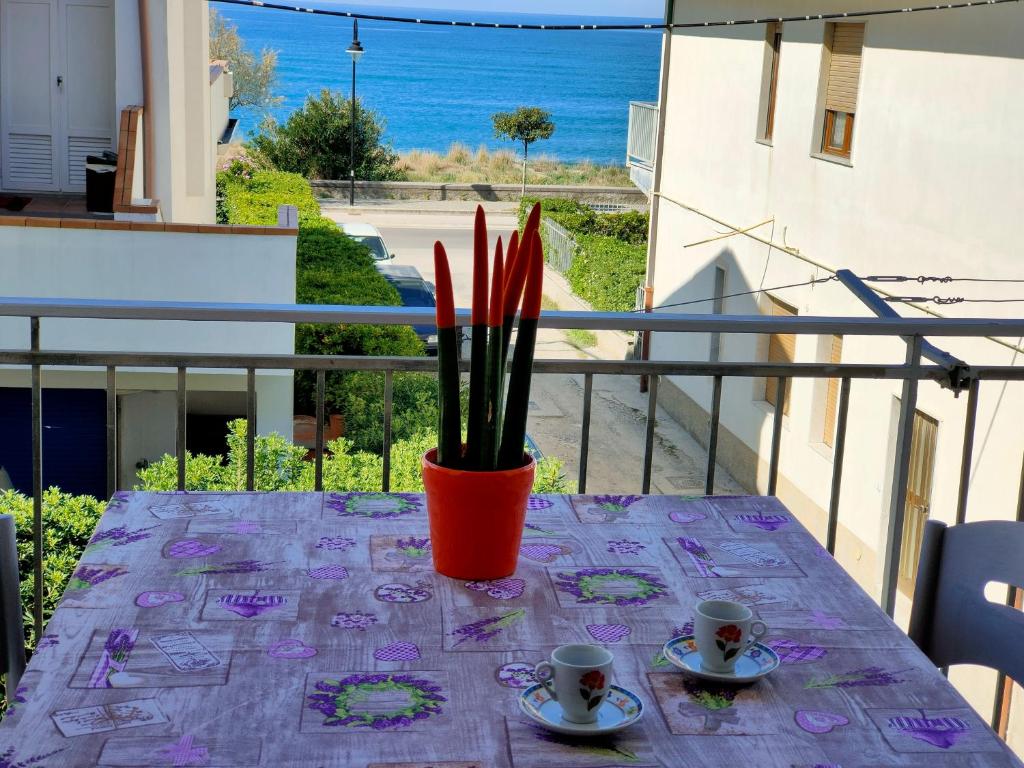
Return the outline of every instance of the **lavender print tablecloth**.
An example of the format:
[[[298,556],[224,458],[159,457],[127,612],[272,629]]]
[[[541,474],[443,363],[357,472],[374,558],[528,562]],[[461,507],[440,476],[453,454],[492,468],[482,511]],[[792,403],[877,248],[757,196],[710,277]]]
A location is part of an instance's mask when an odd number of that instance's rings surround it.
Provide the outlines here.
[[[354,766],[358,768],[595,768],[603,766],[999,766],[1019,764],[980,718],[776,499],[757,497],[698,498],[618,496],[533,497],[516,576],[488,583],[450,580],[433,573],[423,498],[413,494],[281,494],[121,493],[108,508],[25,676],[14,708],[0,726],[0,766],[70,766]],[[533,727],[517,710],[517,693],[532,682],[532,665],[561,643],[600,642],[615,651],[617,682],[639,693],[648,707],[642,722],[614,738],[580,743]],[[664,641],[688,630],[696,600],[716,597],[743,601],[772,628],[768,640],[784,661],[777,673],[755,685],[734,689],[698,682],[673,669],[659,654]]]

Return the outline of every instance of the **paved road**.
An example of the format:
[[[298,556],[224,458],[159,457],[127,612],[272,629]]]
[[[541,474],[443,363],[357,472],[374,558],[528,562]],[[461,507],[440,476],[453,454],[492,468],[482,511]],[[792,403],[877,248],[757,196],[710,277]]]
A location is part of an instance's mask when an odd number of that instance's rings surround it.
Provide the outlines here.
[[[428,281],[434,282],[433,243],[439,239],[445,244],[452,270],[456,306],[469,307],[472,293],[472,210],[412,209],[366,208],[324,205],[324,214],[337,221],[359,221],[377,226],[397,258],[394,263],[415,266]],[[636,377],[616,376],[595,376],[587,489],[590,493],[639,493],[641,484],[647,398],[640,393]],[[572,375],[546,375],[533,378],[529,431],[544,454],[564,460],[567,477],[577,480],[582,409],[583,377]],[[707,455],[690,435],[659,408],[655,441],[651,491],[668,494],[702,493]],[[537,356],[552,359],[581,359],[593,356],[569,343],[563,331],[542,330],[538,339]],[[488,213],[492,245],[497,234],[507,235],[517,223],[507,205]],[[716,470],[716,490],[721,493],[742,492],[740,486],[720,467]]]

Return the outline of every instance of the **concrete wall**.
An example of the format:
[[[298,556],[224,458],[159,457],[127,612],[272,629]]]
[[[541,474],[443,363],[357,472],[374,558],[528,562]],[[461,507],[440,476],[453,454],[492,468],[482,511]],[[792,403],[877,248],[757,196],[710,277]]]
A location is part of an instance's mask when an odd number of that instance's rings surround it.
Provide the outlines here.
[[[153,152],[155,167],[153,178],[153,196],[159,200],[163,221],[204,224],[215,222],[215,166],[218,131],[215,135],[209,64],[208,2],[204,0],[148,0],[152,92],[149,97],[153,130]],[[119,0],[115,5],[116,51],[116,97],[118,112],[126,106],[144,104],[137,2],[133,0]]]
[[[679,31],[674,34],[667,104],[660,211],[654,277],[656,306],[713,296],[715,266],[726,269],[726,294],[828,277],[828,273],[778,249],[741,236],[690,247],[725,230],[707,217],[672,204],[671,198],[742,229],[772,218],[755,233],[834,268],[847,267],[862,275],[885,274],[1019,277],[1019,212],[1024,206],[1024,148],[1017,129],[1024,121],[1024,101],[1016,97],[1024,80],[1024,8],[1005,6],[868,18],[851,161],[833,162],[816,156],[823,117],[819,99],[825,26],[822,22],[792,23],[784,31],[773,144],[757,141],[766,43],[764,26]],[[887,520],[897,384],[864,381],[853,384],[840,520],[840,561],[874,596],[879,594],[881,549]],[[1024,418],[1024,385],[982,385],[968,519],[1013,518],[1024,443],[1019,426]],[[832,451],[822,440],[826,384],[796,380],[783,429],[780,496],[815,532],[822,534],[832,472]],[[765,491],[773,408],[763,401],[764,380],[728,380],[723,391],[721,460],[752,490]],[[918,408],[940,422],[931,516],[948,521],[954,518],[966,400],[927,383],[921,387]],[[776,293],[802,315],[866,316],[867,310],[836,282]],[[676,21],[806,13],[800,2],[703,2],[677,4]],[[711,397],[710,381],[675,379],[665,402],[692,424],[706,423]],[[990,341],[932,340],[972,364],[1021,364],[1021,353]],[[905,347],[900,341],[845,337],[842,362],[902,362]],[[708,360],[708,335],[654,335],[654,358]],[[1020,287],[988,284],[914,285],[906,293],[1020,298]],[[767,337],[732,336],[722,339],[722,360],[765,360]],[[985,304],[940,308],[945,315],[1019,316],[1020,304]],[[991,703],[990,676],[970,670],[966,692],[987,718]],[[827,361],[830,340],[810,336],[797,339],[797,361]],[[767,311],[764,294],[725,300],[725,313],[749,314]],[[845,10],[843,3],[827,0],[814,10]],[[710,311],[710,303],[688,307],[685,311]],[[886,7],[885,2],[866,2],[862,7]],[[922,315],[899,305],[906,317]]]
[[[96,230],[0,226],[0,271],[4,276],[4,293],[9,296],[90,299],[280,303],[295,303],[295,237],[291,235],[248,235]],[[289,324],[170,322],[48,319],[41,322],[42,349],[103,351],[262,354],[291,354],[294,350],[294,330]],[[275,431],[290,438],[292,427],[292,376],[290,372],[264,372],[257,374],[258,428],[262,434]],[[126,369],[118,373],[118,390],[173,391],[176,386],[175,373]],[[245,375],[222,370],[190,374],[190,389],[206,391],[245,391]],[[0,318],[0,349],[26,349],[29,342],[29,320],[19,318]],[[46,370],[44,386],[105,387],[105,374]],[[0,386],[26,386],[26,372],[9,370],[0,373]],[[173,452],[173,434],[170,442],[153,436],[167,451]],[[148,430],[151,424],[145,420],[134,428]]]

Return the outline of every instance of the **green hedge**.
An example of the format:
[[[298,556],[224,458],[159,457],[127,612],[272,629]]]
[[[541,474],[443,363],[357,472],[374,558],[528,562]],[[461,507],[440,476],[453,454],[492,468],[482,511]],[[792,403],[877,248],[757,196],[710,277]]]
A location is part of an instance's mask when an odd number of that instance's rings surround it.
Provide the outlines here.
[[[636,308],[636,290],[645,280],[649,216],[646,212],[630,211],[621,213],[601,214],[574,200],[562,199],[536,199],[524,198],[521,203],[519,214],[521,228],[534,204],[540,201],[543,215],[565,228],[576,239],[577,249],[566,277],[574,293],[599,311],[630,311]]]
[[[238,164],[232,172],[220,173],[218,181],[221,198],[220,212],[225,223],[245,225],[276,225],[278,205],[295,205],[299,212],[299,230],[296,259],[296,302],[304,304],[368,305],[397,306],[401,304],[397,291],[376,269],[368,249],[347,237],[333,221],[323,216],[308,181],[298,174],[256,170]],[[296,327],[295,349],[298,354],[322,355],[331,354],[385,356],[422,356],[425,352],[422,344],[411,328],[398,326],[324,325],[303,324]],[[380,442],[381,424],[369,425],[362,412],[353,405],[362,399],[359,395],[360,378],[353,374],[331,373],[327,376],[326,406],[329,411],[342,413],[349,427],[348,435],[360,449]],[[296,413],[315,413],[315,377],[309,372],[297,372],[296,377]],[[436,388],[433,377],[419,376],[396,380],[396,403],[401,404],[415,398],[419,391]],[[403,424],[403,414],[396,411],[396,421]]]

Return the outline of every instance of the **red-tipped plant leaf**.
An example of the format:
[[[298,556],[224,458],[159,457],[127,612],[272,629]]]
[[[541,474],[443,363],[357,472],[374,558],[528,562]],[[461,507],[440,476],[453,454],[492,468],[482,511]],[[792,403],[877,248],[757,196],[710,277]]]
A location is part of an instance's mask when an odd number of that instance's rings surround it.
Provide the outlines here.
[[[482,206],[477,206],[474,225],[474,257],[472,311],[472,325],[477,326],[487,324],[488,310],[488,241],[485,214]]]
[[[455,311],[451,276],[448,259],[443,244],[437,240],[434,249],[436,308],[436,322],[438,329],[455,327]]]

